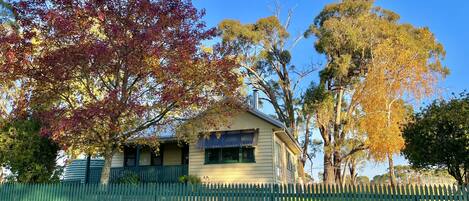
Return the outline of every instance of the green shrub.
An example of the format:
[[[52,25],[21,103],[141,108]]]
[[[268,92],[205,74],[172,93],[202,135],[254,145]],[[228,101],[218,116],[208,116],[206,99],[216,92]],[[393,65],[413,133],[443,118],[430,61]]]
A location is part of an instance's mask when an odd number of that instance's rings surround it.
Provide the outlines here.
[[[193,175],[183,175],[185,176],[180,176],[179,178],[179,182],[184,183],[195,184],[199,184],[201,183],[201,179],[197,176]]]
[[[125,172],[124,175],[116,180],[116,183],[125,184],[139,184],[140,182],[140,176],[133,172]]]

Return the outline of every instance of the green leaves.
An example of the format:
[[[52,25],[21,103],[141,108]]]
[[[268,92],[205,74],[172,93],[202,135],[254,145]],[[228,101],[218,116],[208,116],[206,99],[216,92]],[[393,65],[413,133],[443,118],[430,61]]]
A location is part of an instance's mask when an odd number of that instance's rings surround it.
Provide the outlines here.
[[[25,183],[44,183],[59,181],[59,173],[56,164],[56,160],[59,150],[59,146],[50,139],[46,137],[39,135],[40,125],[36,120],[17,120],[8,123],[0,128],[0,166],[8,167],[13,174],[8,178],[15,182]]]
[[[414,121],[406,126],[403,135],[406,140],[406,145],[403,151],[404,156],[409,160],[414,167],[422,168],[433,167],[446,167],[452,176],[462,185],[464,176],[468,177],[469,175],[464,175],[464,169],[469,168],[469,94],[460,94],[460,96],[451,99],[447,101],[435,101],[414,116]]]

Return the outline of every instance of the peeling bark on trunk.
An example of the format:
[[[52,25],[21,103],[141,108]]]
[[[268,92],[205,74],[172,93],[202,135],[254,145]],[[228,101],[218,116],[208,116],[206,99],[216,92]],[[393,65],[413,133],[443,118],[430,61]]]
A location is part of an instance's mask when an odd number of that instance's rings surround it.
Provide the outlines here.
[[[394,168],[392,154],[388,154],[389,169],[390,185],[393,187],[397,186],[396,185],[396,181],[394,172]]]
[[[109,184],[110,173],[112,161],[113,153],[113,151],[106,151],[104,155],[104,165],[101,173],[100,182],[101,185],[105,185]]]

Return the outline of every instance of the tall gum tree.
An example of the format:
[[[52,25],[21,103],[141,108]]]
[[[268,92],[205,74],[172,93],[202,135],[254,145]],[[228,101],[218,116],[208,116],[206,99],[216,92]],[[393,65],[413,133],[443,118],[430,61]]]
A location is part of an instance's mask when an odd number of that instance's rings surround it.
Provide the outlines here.
[[[5,34],[0,37],[0,47],[5,57],[0,66],[0,74],[5,75],[15,75],[14,79],[27,78],[27,84],[33,88],[36,95],[29,100],[39,104],[46,103],[50,109],[42,113],[41,118],[46,124],[42,133],[49,135],[71,153],[84,153],[103,156],[105,160],[100,183],[108,184],[112,155],[130,140],[143,136],[147,137],[147,143],[156,145],[159,131],[168,129],[166,125],[173,125],[197,115],[223,98],[235,95],[240,84],[233,60],[225,56],[227,50],[217,45],[204,52],[201,41],[212,39],[216,34],[215,29],[207,29],[201,18],[205,12],[196,10],[189,0],[160,0],[154,1],[140,0],[124,1],[74,0],[60,1],[56,0],[38,1],[12,1],[11,5],[16,17],[17,30],[1,30]]]
[[[302,36],[297,38],[292,41],[287,29],[291,18],[291,12],[290,12],[285,24],[280,23],[279,15],[262,18],[253,23],[243,24],[236,20],[227,19],[222,21],[219,25],[219,29],[222,34],[222,39],[224,44],[233,48],[235,56],[246,80],[248,85],[255,89],[259,90],[266,95],[265,100],[271,104],[275,111],[277,118],[289,128],[293,136],[298,140],[304,137],[303,148],[304,152],[300,160],[302,165],[297,167],[301,176],[304,175],[303,167],[308,157],[308,153],[311,142],[309,138],[310,133],[306,132],[306,135],[300,134],[301,118],[305,117],[304,120],[310,120],[307,116],[302,115],[299,107],[300,99],[300,93],[299,86],[302,79],[310,74],[314,69],[310,66],[303,68],[297,68],[290,63],[291,59],[290,49],[300,40]]]
[[[394,12],[373,6],[373,1],[365,0],[344,0],[340,2],[327,5],[318,16],[305,34],[316,36],[315,48],[318,52],[326,55],[327,61],[324,69],[320,71],[320,84],[312,89],[325,96],[313,101],[317,108],[316,122],[324,142],[324,183],[340,183],[342,178],[341,171],[341,165],[348,156],[362,150],[369,149],[371,157],[379,161],[389,158],[392,173],[392,154],[399,153],[404,143],[401,134],[401,125],[406,121],[408,114],[405,100],[412,100],[431,95],[437,81],[448,73],[448,69],[442,66],[440,61],[444,56],[443,46],[437,42],[433,34],[426,28],[416,28],[411,25],[398,23],[399,16]],[[347,138],[354,138],[358,135],[366,137],[362,144],[350,150],[346,154],[342,151]],[[324,111],[333,111],[330,116]]]

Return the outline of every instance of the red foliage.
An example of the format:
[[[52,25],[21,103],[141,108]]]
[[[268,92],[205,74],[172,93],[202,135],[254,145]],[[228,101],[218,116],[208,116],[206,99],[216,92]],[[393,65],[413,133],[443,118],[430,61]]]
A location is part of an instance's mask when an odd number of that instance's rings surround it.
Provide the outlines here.
[[[194,108],[206,108],[222,97],[231,96],[235,94],[240,83],[234,70],[236,66],[233,60],[224,56],[227,50],[219,46],[213,47],[213,54],[201,51],[202,42],[213,38],[216,34],[215,29],[207,29],[201,18],[205,11],[197,11],[188,0],[160,0],[156,1],[140,0],[129,1],[109,0],[53,0],[47,1],[27,0],[12,3],[17,17],[18,30],[8,31],[2,27],[0,39],[0,50],[6,53],[7,60],[0,66],[0,74],[14,75],[9,79],[26,78],[35,86],[35,95],[32,99],[37,104],[46,105],[41,117],[48,126],[41,133],[50,135],[67,147],[82,145],[99,147],[109,143],[113,144],[129,138],[134,134],[151,127],[172,121],[176,112],[186,114]]]

